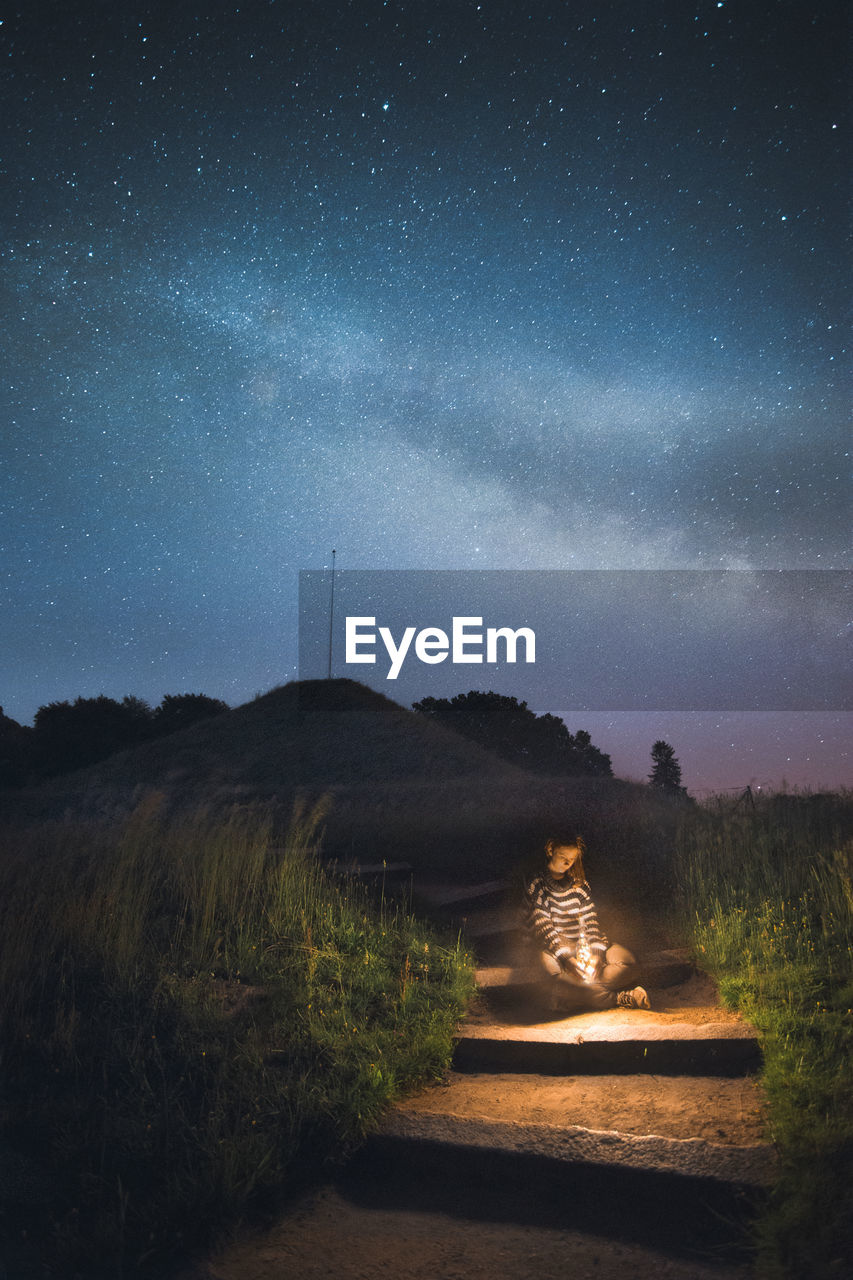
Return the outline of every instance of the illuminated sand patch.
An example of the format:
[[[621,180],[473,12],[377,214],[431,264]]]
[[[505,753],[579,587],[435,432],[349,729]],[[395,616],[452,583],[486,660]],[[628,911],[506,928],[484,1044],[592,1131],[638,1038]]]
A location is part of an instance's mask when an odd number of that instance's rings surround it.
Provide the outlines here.
[[[626,1135],[689,1139],[694,1138],[730,1146],[756,1145],[765,1141],[765,1117],[762,1093],[754,1077],[712,1078],[689,1076],[611,1075],[559,1077],[524,1073],[451,1073],[445,1086],[427,1090],[403,1102],[398,1109],[409,1114],[450,1115],[509,1123],[526,1123],[618,1131]]]

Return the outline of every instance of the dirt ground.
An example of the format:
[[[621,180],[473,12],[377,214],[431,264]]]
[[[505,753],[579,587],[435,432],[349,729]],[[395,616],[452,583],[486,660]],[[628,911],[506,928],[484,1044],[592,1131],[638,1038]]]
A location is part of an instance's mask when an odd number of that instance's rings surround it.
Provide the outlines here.
[[[688,1258],[634,1241],[629,1231],[622,1240],[583,1230],[517,1221],[511,1193],[502,1207],[491,1203],[486,1217],[470,1218],[437,1211],[433,1206],[387,1207],[343,1186],[329,1185],[301,1199],[269,1232],[241,1240],[183,1280],[480,1280],[749,1280],[750,1267],[729,1260]],[[407,1106],[421,1110],[446,1107],[447,1093],[454,1090],[454,1108],[467,1115],[487,1114],[532,1123],[583,1123],[591,1127],[672,1137],[701,1137],[713,1142],[744,1144],[761,1141],[763,1119],[760,1097],[751,1079],[723,1079],[699,1082],[689,1077],[556,1077],[452,1073],[446,1086],[435,1086],[409,1100]],[[666,1238],[667,1203],[659,1204],[661,1238]]]
[[[644,1237],[666,1241],[668,1217],[679,1210],[664,1201],[651,1207],[647,1232],[627,1226],[618,1239],[611,1228],[585,1229],[582,1213],[565,1227],[517,1210],[525,1195],[524,1184],[489,1192],[481,1214],[460,1207],[458,1213],[442,1211],[426,1200],[397,1207],[368,1187],[348,1186],[345,1179],[305,1195],[266,1233],[245,1237],[180,1278],[186,1280],[647,1280],[748,1280],[752,1268],[710,1245],[700,1257],[683,1256],[685,1251],[638,1242]],[[676,1138],[701,1138],[719,1144],[748,1145],[763,1140],[764,1116],[761,1097],[753,1079],[646,1076],[552,1077],[451,1072],[444,1085],[432,1086],[403,1105],[415,1111],[446,1110],[528,1123],[559,1124]],[[733,1021],[737,1017],[720,1007],[713,981],[695,973],[687,983],[655,992],[654,1011],[637,1011],[637,1016],[662,1028],[684,1021],[701,1024]],[[476,998],[465,1021],[468,1027],[517,1022],[517,1009],[504,1012]],[[721,1223],[720,1241],[732,1233]]]
[[[594,1076],[546,1077],[528,1074],[454,1073],[446,1086],[426,1091],[404,1104],[405,1109],[418,1112],[445,1111],[465,1116],[495,1119],[511,1122],[572,1126],[646,1136],[651,1135],[679,1139],[697,1138],[720,1145],[748,1146],[763,1141],[765,1121],[763,1099],[754,1078],[700,1078],[685,1076]]]
[[[748,1280],[750,1269],[746,1266],[674,1257],[660,1250],[577,1231],[504,1221],[471,1221],[428,1210],[365,1209],[361,1203],[354,1203],[331,1185],[302,1200],[272,1231],[234,1246],[182,1280],[474,1280],[664,1280]]]

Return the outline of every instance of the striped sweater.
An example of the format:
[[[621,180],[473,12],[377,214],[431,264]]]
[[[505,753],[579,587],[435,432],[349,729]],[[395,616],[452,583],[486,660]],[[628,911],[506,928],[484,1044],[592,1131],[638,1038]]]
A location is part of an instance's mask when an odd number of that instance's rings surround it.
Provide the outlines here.
[[[540,945],[557,959],[562,955],[575,956],[582,935],[592,950],[601,953],[606,952],[609,943],[599,924],[595,908],[587,883],[574,884],[568,879],[564,882],[557,882],[544,872],[528,884],[525,893],[528,923]]]

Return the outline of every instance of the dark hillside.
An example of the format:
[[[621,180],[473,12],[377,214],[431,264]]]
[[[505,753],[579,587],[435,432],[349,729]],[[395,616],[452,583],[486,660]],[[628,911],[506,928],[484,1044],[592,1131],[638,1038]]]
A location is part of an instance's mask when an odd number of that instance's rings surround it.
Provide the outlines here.
[[[221,810],[235,804],[268,804],[287,818],[297,795],[311,801],[325,794],[331,799],[323,847],[327,856],[364,862],[405,861],[415,866],[495,875],[542,842],[549,831],[582,832],[609,862],[630,860],[633,882],[646,857],[656,862],[659,843],[678,821],[677,810],[647,788],[608,778],[555,779],[536,776],[507,763],[468,740],[352,680],[289,683],[231,711],[40,786],[4,795],[6,819],[29,821],[70,815],[98,820],[121,817],[148,791],[161,791],[169,808]]]
[[[289,801],[296,792],[415,781],[420,783],[499,776],[511,780],[521,776],[517,770],[451,731],[430,723],[387,698],[351,680],[292,682],[237,708],[168,736],[119,753],[94,765],[18,794],[20,802],[37,817],[70,810],[90,816],[107,816],[132,804],[140,788],[162,790],[173,804],[221,804],[236,801]]]

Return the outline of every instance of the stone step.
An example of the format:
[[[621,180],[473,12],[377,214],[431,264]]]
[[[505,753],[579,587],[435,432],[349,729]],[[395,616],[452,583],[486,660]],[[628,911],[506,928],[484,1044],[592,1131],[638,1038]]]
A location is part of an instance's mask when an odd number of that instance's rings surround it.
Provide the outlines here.
[[[465,1117],[504,1123],[520,1123],[619,1134],[626,1138],[681,1140],[698,1139],[715,1147],[759,1147],[764,1143],[767,1122],[765,1098],[757,1077],[723,1077],[631,1075],[554,1076],[531,1073],[462,1073],[451,1070],[443,1084],[430,1086],[398,1104],[397,1111],[407,1115]]]
[[[496,1005],[482,994],[471,1005],[455,1039],[454,1064],[457,1070],[487,1072],[530,1072],[554,1075],[639,1073],[646,1074],[718,1076],[741,1075],[759,1069],[762,1059],[756,1031],[738,1015],[715,1004],[716,988],[706,975],[697,974],[687,983],[668,992],[651,989],[652,1010],[616,1009],[575,1013],[571,1016],[543,1011],[541,990],[531,988],[528,999]]]
[[[362,1148],[348,1170],[352,1186],[380,1197],[384,1209],[407,1205],[471,1222],[503,1221],[585,1232],[589,1239],[619,1239],[665,1247],[667,1257],[714,1257],[718,1265],[731,1258],[746,1259],[748,1224],[765,1198],[775,1170],[775,1153],[764,1144],[732,1145],[695,1138],[685,1140],[655,1134],[639,1135],[572,1125],[521,1123],[479,1116],[458,1116],[397,1107]]]
[[[532,1124],[442,1113],[419,1112],[397,1108],[385,1119],[378,1134],[387,1144],[394,1142],[409,1149],[413,1159],[428,1145],[445,1149],[449,1161],[458,1158],[461,1152],[481,1156],[485,1164],[493,1154],[534,1157],[546,1163],[552,1172],[578,1172],[580,1168],[597,1167],[599,1171],[622,1170],[717,1182],[740,1188],[765,1188],[771,1186],[777,1171],[777,1157],[773,1146],[765,1143],[736,1146],[695,1138],[681,1139],[652,1135],[638,1135],[612,1130],[596,1130],[577,1125]]]
[[[550,1074],[613,1073],[735,1075],[757,1069],[762,1063],[756,1031],[735,1012],[721,1007],[715,980],[690,966],[687,952],[665,951],[648,957],[640,972],[654,979],[655,985],[646,979],[652,1010],[622,1009],[568,1013],[551,1010],[552,980],[541,977],[541,970],[499,966],[478,970],[479,991],[459,1028],[454,1065],[465,1071],[541,1072]]]
[[[464,1155],[487,1164],[495,1155],[521,1154],[545,1165],[550,1173],[588,1171],[641,1173],[722,1183],[738,1188],[767,1188],[777,1173],[776,1150],[765,1139],[765,1110],[762,1090],[754,1078],[610,1076],[559,1078],[535,1074],[471,1075],[451,1072],[444,1084],[428,1088],[398,1104],[384,1120],[379,1135],[386,1143],[409,1148],[413,1160],[418,1160],[428,1145],[434,1159],[440,1148],[450,1161]]]

